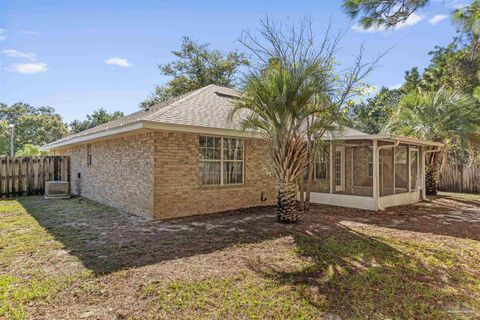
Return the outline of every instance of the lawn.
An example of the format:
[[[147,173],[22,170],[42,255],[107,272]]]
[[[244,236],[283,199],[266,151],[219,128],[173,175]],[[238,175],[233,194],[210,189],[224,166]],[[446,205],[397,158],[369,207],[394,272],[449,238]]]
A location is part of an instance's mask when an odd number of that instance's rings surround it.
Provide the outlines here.
[[[11,319],[435,319],[480,319],[480,195],[442,194],[428,203],[389,209],[379,213],[326,206],[314,206],[311,213],[301,215],[297,225],[279,225],[271,208],[261,208],[164,221],[148,221],[81,198],[66,200],[48,201],[38,196],[0,201],[0,318]]]

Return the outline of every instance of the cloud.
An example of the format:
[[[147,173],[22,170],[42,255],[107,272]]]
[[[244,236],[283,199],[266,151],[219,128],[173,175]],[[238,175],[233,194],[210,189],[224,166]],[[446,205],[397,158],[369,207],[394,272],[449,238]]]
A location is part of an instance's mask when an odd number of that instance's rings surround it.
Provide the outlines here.
[[[24,74],[35,74],[47,71],[49,69],[48,68],[47,64],[43,63],[23,63],[25,64],[21,64],[13,65],[11,68],[13,71]]]
[[[13,49],[5,49],[7,50],[3,50],[4,55],[11,58],[25,58],[31,60],[35,60],[35,53],[27,52],[23,52]]]
[[[378,27],[372,27],[365,29],[361,26],[357,25],[352,26],[352,30],[356,32],[372,33],[377,32],[381,32],[392,31],[410,27],[417,24],[425,18],[425,16],[419,15],[415,13],[412,13],[406,20],[397,24],[394,28],[390,29],[386,29],[386,28],[382,26]]]
[[[429,22],[433,25],[436,25],[442,21],[448,18],[448,16],[446,15],[438,14],[440,15],[434,15],[430,20],[429,18]]]
[[[6,30],[1,28],[0,29],[0,41],[4,40],[5,39],[6,39],[5,33],[6,35]]]
[[[106,60],[104,62],[110,65],[114,65],[127,68],[133,66],[127,61],[129,60],[125,59],[117,57],[113,57]]]

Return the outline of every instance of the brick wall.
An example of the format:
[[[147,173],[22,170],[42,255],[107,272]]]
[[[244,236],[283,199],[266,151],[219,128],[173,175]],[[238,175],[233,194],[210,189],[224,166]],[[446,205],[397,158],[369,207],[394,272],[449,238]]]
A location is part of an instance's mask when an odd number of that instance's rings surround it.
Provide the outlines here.
[[[167,218],[218,212],[246,207],[275,204],[276,194],[273,181],[266,173],[265,164],[266,155],[263,141],[250,138],[244,139],[245,153],[245,174],[244,185],[238,186],[201,186],[200,181],[200,160],[198,146],[198,134],[171,132],[156,132],[155,137],[155,180],[154,184],[155,204],[155,218]],[[261,201],[261,192],[265,192],[266,201]]]
[[[153,195],[154,139],[154,133],[146,133],[100,141],[91,143],[92,159],[92,164],[87,166],[87,144],[78,145],[64,149],[54,150],[54,154],[71,156],[71,189],[74,194],[78,194],[99,202],[131,213],[148,217],[153,217],[154,205]],[[78,173],[82,175],[78,179]]]

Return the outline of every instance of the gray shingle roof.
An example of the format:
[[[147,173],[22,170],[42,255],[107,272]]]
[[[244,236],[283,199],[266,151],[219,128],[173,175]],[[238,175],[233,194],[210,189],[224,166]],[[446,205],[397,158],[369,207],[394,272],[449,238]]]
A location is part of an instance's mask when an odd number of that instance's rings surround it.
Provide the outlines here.
[[[161,123],[166,123],[225,129],[240,129],[239,120],[242,115],[241,111],[232,121],[228,121],[229,113],[232,107],[232,100],[239,96],[239,92],[233,89],[228,88],[215,85],[209,85],[193,92],[184,98],[176,101],[158,111],[147,116],[145,120],[153,121]]]
[[[239,97],[240,93],[233,89],[215,85],[209,85],[146,109],[143,109],[126,116],[64,138],[56,141],[46,147],[59,144],[78,138],[82,138],[91,135],[142,121],[147,121],[160,123],[177,125],[203,127],[207,128],[240,130],[240,119],[245,116],[246,111],[237,113],[232,122],[227,120],[232,106],[233,99]],[[366,134],[351,128],[344,127],[341,133],[342,137],[353,136],[365,136]]]

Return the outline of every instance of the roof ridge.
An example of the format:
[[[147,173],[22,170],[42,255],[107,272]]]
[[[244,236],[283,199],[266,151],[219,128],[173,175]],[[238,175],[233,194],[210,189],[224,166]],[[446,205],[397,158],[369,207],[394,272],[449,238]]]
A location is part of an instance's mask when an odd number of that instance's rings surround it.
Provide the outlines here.
[[[174,101],[166,106],[163,107],[158,110],[153,112],[142,120],[150,120],[155,117],[160,116],[177,106],[178,103],[190,100],[193,97],[197,95],[201,92],[206,91],[206,89],[214,85],[212,84],[205,86],[197,89],[187,94],[183,97],[179,99]]]

